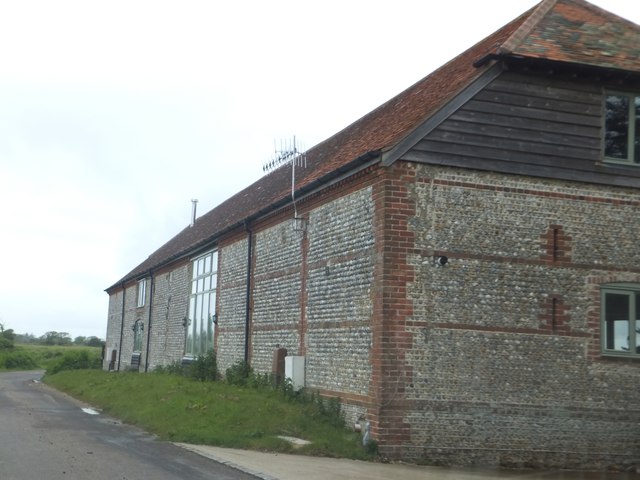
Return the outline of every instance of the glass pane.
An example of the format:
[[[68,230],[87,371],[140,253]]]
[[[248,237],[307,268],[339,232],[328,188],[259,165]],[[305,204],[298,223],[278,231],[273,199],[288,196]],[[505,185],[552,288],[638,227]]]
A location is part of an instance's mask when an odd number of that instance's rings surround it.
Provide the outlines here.
[[[199,326],[199,323],[196,322],[194,330],[194,345],[193,354],[197,356],[200,352],[201,338]]]
[[[640,164],[640,96],[635,96],[635,121],[634,144],[634,163]]]
[[[629,351],[629,308],[630,304],[629,299],[629,295],[625,294],[609,293],[605,293],[605,347],[607,350],[622,351]]]
[[[217,274],[215,274],[211,276],[211,289],[216,289],[217,287]]]
[[[209,305],[209,295],[210,294],[206,293],[202,295],[203,307],[202,319],[208,319],[209,315],[209,309],[208,311]]]
[[[635,324],[635,331],[630,333],[632,333],[635,335],[635,353],[640,353],[640,294],[636,293],[635,298],[635,315],[636,319]]]
[[[197,294],[196,299],[196,304],[195,315],[194,317],[196,321],[200,321],[202,317],[202,296]]]
[[[605,138],[605,156],[618,159],[627,159],[628,155],[629,127],[629,96],[608,95],[606,101]]]
[[[197,280],[193,280],[192,283],[191,293],[194,294],[197,292]]]
[[[195,305],[196,301],[193,295],[190,299],[189,310],[189,314],[187,322],[186,331],[187,336],[185,350],[187,354],[193,354],[194,345],[193,342],[193,330],[195,315]]]
[[[197,280],[198,284],[197,285],[197,292],[202,292],[204,289],[204,280],[205,279],[201,278]]]
[[[208,276],[204,278],[204,291],[207,291],[211,289],[211,278],[212,277]]]
[[[211,259],[212,261],[211,255],[207,255],[205,258],[204,272],[202,273],[207,273],[211,271]]]
[[[203,341],[202,349],[202,353],[206,353],[209,349],[209,342],[210,322],[208,321],[203,321],[202,326],[202,343]]]
[[[215,307],[216,297],[215,291],[211,293],[209,297],[209,314],[211,315],[215,315],[216,309]]]
[[[214,252],[212,252],[212,267],[211,271],[215,273],[218,269],[218,252],[216,251]]]
[[[143,280],[139,282],[138,287],[138,301],[137,305],[139,306],[143,306],[145,301],[146,291],[146,282],[147,281]]]
[[[206,351],[213,349],[213,334],[215,326],[212,322],[208,322],[207,342]]]

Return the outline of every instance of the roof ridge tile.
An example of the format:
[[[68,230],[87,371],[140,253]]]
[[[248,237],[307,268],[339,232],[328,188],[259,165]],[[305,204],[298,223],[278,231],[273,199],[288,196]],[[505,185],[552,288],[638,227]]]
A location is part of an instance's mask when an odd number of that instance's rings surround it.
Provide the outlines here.
[[[520,45],[539,23],[555,6],[558,0],[543,0],[535,9],[532,13],[523,23],[498,49],[498,54],[510,54]]]

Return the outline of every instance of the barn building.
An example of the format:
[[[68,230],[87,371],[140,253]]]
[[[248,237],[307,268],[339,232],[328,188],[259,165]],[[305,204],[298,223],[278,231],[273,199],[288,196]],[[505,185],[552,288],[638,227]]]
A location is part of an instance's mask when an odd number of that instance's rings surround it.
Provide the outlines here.
[[[194,221],[110,288],[104,369],[150,371],[160,365],[189,360],[213,348],[221,370],[245,360],[258,372],[271,372],[276,351],[285,348],[300,385],[341,399],[348,422],[367,420],[381,452],[389,458],[449,465],[489,465],[595,469],[630,468],[640,463],[640,27],[582,0],[545,0],[381,106],[306,152],[306,166],[295,166],[295,189],[291,192],[291,160]]]

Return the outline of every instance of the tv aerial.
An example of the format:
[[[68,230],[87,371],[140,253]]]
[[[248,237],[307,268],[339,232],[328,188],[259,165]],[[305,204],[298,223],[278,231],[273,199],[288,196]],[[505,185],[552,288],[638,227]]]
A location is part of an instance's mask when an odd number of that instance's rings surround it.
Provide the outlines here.
[[[294,231],[303,232],[305,228],[305,219],[298,216],[295,195],[295,177],[296,167],[301,168],[306,168],[306,153],[303,147],[297,141],[294,135],[291,141],[281,141],[279,150],[274,141],[274,154],[270,159],[263,163],[263,172],[269,173],[283,166],[291,165],[291,197],[294,210]]]

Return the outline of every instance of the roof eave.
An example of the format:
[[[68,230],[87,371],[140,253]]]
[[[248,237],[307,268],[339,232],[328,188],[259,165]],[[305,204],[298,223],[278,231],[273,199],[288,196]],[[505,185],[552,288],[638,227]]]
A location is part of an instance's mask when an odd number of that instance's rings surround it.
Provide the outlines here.
[[[628,70],[610,66],[594,65],[582,62],[573,62],[554,60],[543,58],[512,54],[507,55],[499,55],[500,59],[504,64],[506,69],[517,67],[534,68],[540,70],[546,70],[551,73],[555,72],[560,73],[571,73],[594,76],[602,78],[624,78],[636,80],[640,80],[640,71]]]

